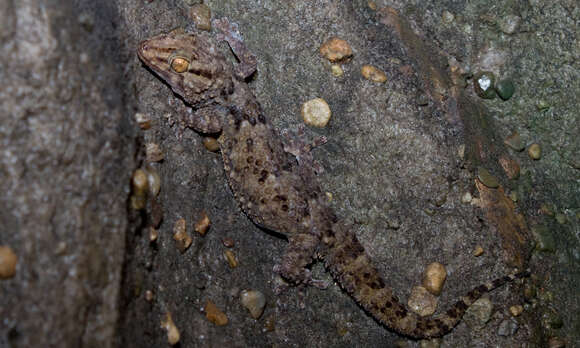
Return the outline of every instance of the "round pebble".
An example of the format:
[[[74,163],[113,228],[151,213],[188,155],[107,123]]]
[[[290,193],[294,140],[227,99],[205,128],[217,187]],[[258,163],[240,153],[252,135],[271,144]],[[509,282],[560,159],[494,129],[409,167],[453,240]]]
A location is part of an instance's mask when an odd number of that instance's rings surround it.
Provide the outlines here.
[[[302,105],[301,112],[304,121],[307,125],[317,127],[325,127],[328,123],[330,119],[331,115],[331,111],[329,106],[325,100],[321,98],[316,98],[306,102]]]
[[[497,179],[486,169],[482,167],[478,167],[477,175],[479,180],[486,186],[490,188],[495,188],[499,187],[499,183]]]
[[[231,268],[235,268],[238,266],[238,262],[236,257],[233,251],[231,250],[225,250],[224,253],[224,257],[228,263]]]
[[[225,313],[220,310],[211,300],[207,300],[206,304],[204,308],[207,320],[218,326],[223,326],[227,324],[228,323],[228,319]]]
[[[152,167],[148,167],[146,170],[148,186],[148,190],[149,194],[153,197],[155,197],[159,194],[161,186],[161,179],[156,169]]]
[[[186,225],[186,220],[182,218],[177,220],[174,226],[173,230],[174,234],[173,233],[173,238],[176,242],[176,246],[181,253],[184,253],[188,249],[192,242],[192,238],[187,234]]]
[[[165,329],[167,332],[167,336],[168,342],[170,345],[174,345],[178,343],[180,340],[180,333],[177,327],[174,322],[173,323],[172,317],[170,312],[167,312],[165,317],[166,318],[161,321],[161,328]]]
[[[134,116],[137,123],[142,130],[146,130],[150,128],[151,126],[151,121],[149,116],[143,113],[139,113],[139,112],[134,115]]]
[[[436,311],[438,299],[423,286],[417,286],[413,287],[407,303],[410,309],[421,316],[427,316],[431,315]]]
[[[336,62],[343,61],[351,57],[353,54],[352,50],[348,43],[344,40],[336,37],[332,37],[322,44],[319,50],[321,55],[325,58],[331,62]]]
[[[535,144],[530,145],[528,149],[528,154],[531,159],[535,160],[539,160],[541,157],[541,148],[539,144],[533,143]]]
[[[484,253],[484,249],[479,245],[478,244],[474,250],[473,254],[475,257],[479,257],[480,256]]]
[[[211,223],[206,211],[204,210],[196,223],[194,227],[194,230],[203,236],[205,235],[210,227]]]
[[[516,317],[520,315],[523,311],[524,309],[522,305],[512,305],[514,306],[510,306],[509,310],[512,316]]]
[[[492,72],[484,71],[485,72],[480,72],[475,75],[473,81],[474,85],[474,89],[477,95],[482,98],[487,99],[493,99],[496,94],[495,88],[494,90],[495,77]]]
[[[16,267],[18,260],[17,256],[12,249],[8,246],[0,246],[0,279],[8,279],[13,277],[16,271]]]
[[[385,73],[381,70],[373,66],[369,65],[364,65],[361,69],[361,73],[365,79],[375,82],[380,83],[384,83],[387,79],[387,77]]]
[[[437,262],[433,262],[427,266],[423,276],[422,285],[431,293],[438,296],[441,292],[447,275],[445,267],[441,264]]]
[[[259,291],[255,290],[243,290],[240,295],[240,301],[243,306],[249,310],[251,316],[255,319],[259,319],[263,312],[266,304],[266,299],[264,294]]]
[[[344,73],[344,71],[341,66],[337,64],[333,64],[331,67],[331,71],[333,75],[333,76],[338,77],[342,76]]]
[[[148,189],[148,176],[145,170],[141,169],[136,169],[133,174],[131,184],[132,184],[133,192],[136,195],[145,195]]]
[[[209,151],[213,152],[217,152],[220,149],[219,144],[219,143],[216,138],[212,137],[204,137],[203,140],[203,144],[205,148]]]
[[[515,91],[515,87],[511,79],[503,79],[496,84],[495,88],[497,93],[503,101],[510,99],[513,95]]]

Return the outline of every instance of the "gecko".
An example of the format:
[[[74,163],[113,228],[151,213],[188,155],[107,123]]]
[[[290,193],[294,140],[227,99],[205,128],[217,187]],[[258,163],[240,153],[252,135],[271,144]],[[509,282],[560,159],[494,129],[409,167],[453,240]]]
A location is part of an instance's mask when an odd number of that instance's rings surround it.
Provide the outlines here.
[[[279,263],[274,267],[274,271],[291,283],[298,285],[309,285],[324,288],[326,284],[322,281],[313,279],[308,267],[315,259],[320,258],[339,285],[364,309],[381,323],[400,334],[416,339],[444,336],[457,325],[470,305],[482,295],[510,281],[528,276],[528,271],[511,274],[478,286],[460,298],[445,313],[434,316],[422,317],[410,311],[401,303],[373,264],[352,228],[340,221],[331,208],[318,180],[316,166],[309,151],[313,147],[296,140],[284,143],[280,135],[268,120],[245,80],[257,70],[257,59],[245,46],[236,24],[224,18],[211,22],[220,32],[213,36],[206,32],[179,28],[144,40],[138,46],[138,56],[145,66],[163,80],[193,111],[183,118],[187,127],[204,134],[220,134],[218,139],[226,177],[232,192],[243,212],[258,226],[283,234],[288,240],[288,245]],[[235,65],[228,61],[217,45],[226,41],[239,62]]]

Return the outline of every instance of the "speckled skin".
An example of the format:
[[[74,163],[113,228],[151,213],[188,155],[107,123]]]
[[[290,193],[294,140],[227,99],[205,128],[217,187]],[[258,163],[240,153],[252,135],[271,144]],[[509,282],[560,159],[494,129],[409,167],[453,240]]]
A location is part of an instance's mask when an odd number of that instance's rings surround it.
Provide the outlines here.
[[[323,258],[327,267],[341,286],[365,309],[381,322],[399,333],[415,338],[437,337],[446,334],[457,324],[469,306],[484,293],[509,281],[527,275],[523,273],[507,276],[478,287],[463,297],[443,315],[423,318],[407,310],[398,300],[379,274],[352,230],[339,221],[327,204],[327,198],[319,186],[311,156],[294,151],[290,153],[265,117],[259,104],[244,80],[256,69],[256,59],[244,47],[236,27],[225,19],[213,21],[213,26],[221,31],[217,39],[227,41],[240,61],[236,67],[232,66],[219,51],[215,40],[205,33],[189,32],[180,29],[145,40],[139,46],[138,55],[145,64],[171,86],[174,92],[183,98],[195,111],[187,118],[187,125],[202,133],[221,133],[219,140],[226,175],[233,193],[243,210],[256,224],[287,236],[289,243],[285,255],[275,270],[288,280],[296,284],[310,284],[323,287],[321,283],[312,279],[307,268],[317,254]],[[176,57],[185,59],[190,63],[186,71],[176,72],[170,65]]]

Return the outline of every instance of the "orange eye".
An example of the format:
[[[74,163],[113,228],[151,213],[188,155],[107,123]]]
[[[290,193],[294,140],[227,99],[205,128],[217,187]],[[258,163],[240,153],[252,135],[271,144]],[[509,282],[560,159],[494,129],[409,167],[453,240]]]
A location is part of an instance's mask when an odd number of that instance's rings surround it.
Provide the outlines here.
[[[172,70],[178,73],[182,73],[186,71],[187,70],[189,65],[189,61],[186,59],[182,57],[175,57],[171,60],[170,65]]]

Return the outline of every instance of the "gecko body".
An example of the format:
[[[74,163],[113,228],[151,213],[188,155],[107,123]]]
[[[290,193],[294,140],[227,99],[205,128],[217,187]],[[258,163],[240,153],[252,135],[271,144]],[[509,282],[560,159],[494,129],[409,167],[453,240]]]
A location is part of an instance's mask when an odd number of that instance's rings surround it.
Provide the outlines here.
[[[166,82],[178,96],[193,108],[193,113],[185,120],[188,126],[202,133],[220,133],[219,142],[226,176],[232,191],[242,210],[258,225],[283,234],[288,238],[289,244],[281,261],[274,269],[284,278],[296,284],[306,284],[323,287],[323,283],[312,278],[307,267],[317,255],[322,257],[326,266],[343,289],[348,293],[366,310],[384,325],[404,335],[416,338],[438,337],[447,333],[457,324],[469,306],[483,294],[509,281],[525,276],[525,273],[510,275],[479,286],[458,300],[446,313],[432,317],[422,317],[405,309],[373,265],[353,230],[339,221],[328,204],[327,199],[318,182],[311,156],[295,149],[291,151],[268,121],[245,80],[256,68],[256,60],[243,45],[237,27],[224,19],[212,22],[221,32],[216,40],[207,33],[190,32],[180,29],[155,36],[140,43],[137,53],[143,63]],[[234,67],[218,49],[217,42],[226,40],[241,63]]]

